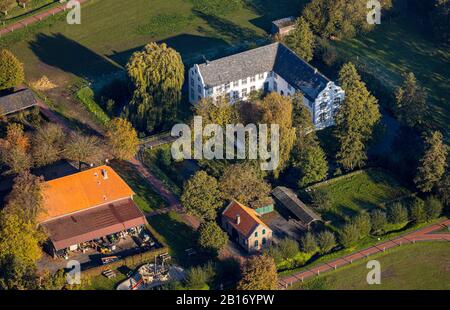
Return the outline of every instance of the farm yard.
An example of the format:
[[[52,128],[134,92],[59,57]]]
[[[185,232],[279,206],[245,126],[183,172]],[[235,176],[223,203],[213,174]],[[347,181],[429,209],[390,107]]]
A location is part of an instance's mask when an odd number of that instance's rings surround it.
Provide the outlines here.
[[[323,290],[327,289],[342,290],[400,290],[404,289],[408,290],[429,289],[446,290],[450,289],[450,283],[448,279],[450,276],[450,270],[448,267],[450,263],[450,254],[448,246],[445,242],[431,242],[429,243],[419,243],[402,246],[385,253],[373,256],[368,259],[363,260],[324,275],[306,281],[302,284],[293,285],[293,289],[308,289]],[[367,260],[375,259],[379,261],[381,265],[381,285],[371,285],[367,284],[366,277],[369,271],[366,267]]]

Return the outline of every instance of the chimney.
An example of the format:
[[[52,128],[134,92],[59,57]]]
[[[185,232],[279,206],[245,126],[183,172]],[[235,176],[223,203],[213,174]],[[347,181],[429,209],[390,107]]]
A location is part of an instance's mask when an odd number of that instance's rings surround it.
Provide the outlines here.
[[[236,224],[239,225],[241,221],[241,218],[239,214],[237,214],[236,217]]]
[[[107,169],[106,171],[106,169],[102,169],[102,175],[104,180],[108,179]]]

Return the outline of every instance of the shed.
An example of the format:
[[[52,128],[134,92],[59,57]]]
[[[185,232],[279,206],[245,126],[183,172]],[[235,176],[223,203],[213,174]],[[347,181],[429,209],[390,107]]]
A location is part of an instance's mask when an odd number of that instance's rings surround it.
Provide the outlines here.
[[[29,108],[37,105],[38,103],[33,92],[29,89],[24,89],[8,95],[0,97],[0,115],[6,115],[22,111]]]
[[[303,203],[291,189],[282,186],[278,186],[272,191],[272,195],[285,207],[290,211],[291,211],[294,216],[306,226],[309,226],[312,222],[316,221],[320,221],[323,219],[310,208]]]

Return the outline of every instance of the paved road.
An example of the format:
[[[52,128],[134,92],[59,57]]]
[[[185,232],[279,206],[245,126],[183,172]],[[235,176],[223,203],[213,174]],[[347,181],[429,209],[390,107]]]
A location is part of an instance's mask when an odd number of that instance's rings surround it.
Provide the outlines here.
[[[448,219],[436,224],[431,225],[413,232],[408,233],[402,236],[397,237],[391,240],[385,241],[365,249],[316,266],[308,270],[305,270],[292,275],[283,277],[279,279],[279,289],[285,289],[293,284],[307,279],[352,263],[355,261],[366,258],[374,254],[383,252],[392,248],[411,243],[429,241],[445,241],[450,242],[450,233],[432,233],[435,231],[440,230],[444,227],[450,227],[450,219]]]
[[[51,8],[47,10],[31,16],[12,24],[8,25],[1,29],[0,30],[0,37],[7,34],[23,28],[47,18],[47,17],[55,15],[61,12],[66,10],[66,4],[61,4],[61,5],[54,7]],[[81,5],[89,0],[78,0],[78,1]]]

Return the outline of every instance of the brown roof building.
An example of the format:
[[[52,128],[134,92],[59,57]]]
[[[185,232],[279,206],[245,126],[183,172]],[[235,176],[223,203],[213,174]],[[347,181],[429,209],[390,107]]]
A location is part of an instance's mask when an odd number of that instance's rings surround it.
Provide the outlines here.
[[[15,113],[32,107],[37,105],[37,101],[32,91],[28,89],[24,89],[5,96],[0,97],[0,115],[7,115]]]
[[[272,235],[272,230],[260,219],[258,214],[254,210],[243,205],[236,201],[232,201],[225,209],[222,214],[222,227],[231,237],[231,239],[241,245],[246,251],[251,252],[259,251],[271,243]]]
[[[129,187],[110,166],[101,166],[47,182],[44,191],[44,211],[38,218],[41,226],[45,229],[53,246],[56,251],[68,248],[74,248],[79,244],[146,224],[146,218],[133,201],[133,192]]]

